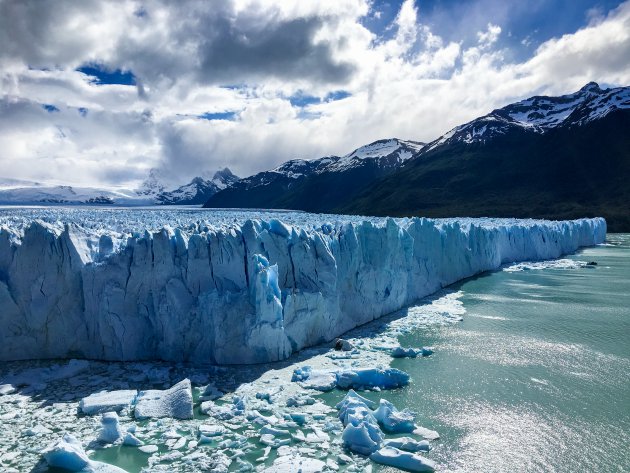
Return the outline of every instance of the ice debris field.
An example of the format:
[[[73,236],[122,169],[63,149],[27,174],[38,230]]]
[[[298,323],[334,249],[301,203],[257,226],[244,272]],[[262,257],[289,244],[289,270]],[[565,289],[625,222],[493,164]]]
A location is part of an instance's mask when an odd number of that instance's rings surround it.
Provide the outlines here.
[[[440,434],[424,426],[425,413],[399,408],[386,399],[388,390],[404,389],[412,381],[407,373],[388,366],[395,358],[410,357],[418,363],[434,353],[430,346],[400,347],[398,336],[426,325],[458,322],[464,312],[457,292],[446,290],[421,299],[458,280],[509,263],[555,258],[604,240],[606,228],[602,218],[559,222],[520,220],[364,219],[311,214],[186,211],[109,211],[50,209],[0,210],[0,360],[41,359],[37,361],[6,361],[0,365],[0,421],[5,428],[0,440],[0,470],[9,472],[30,471],[154,472],[159,471],[272,472],[370,471],[377,465],[421,472],[439,468],[429,457]],[[540,265],[510,266],[510,270],[538,269]],[[216,366],[220,364],[262,363],[245,366]]]
[[[285,362],[245,366],[199,366],[160,362],[105,362],[88,360],[8,362],[0,366],[0,420],[6,429],[0,440],[0,469],[10,473],[21,471],[43,472],[62,467],[55,471],[138,472],[258,471],[267,473],[298,472],[369,472],[374,464],[399,467],[408,471],[433,471],[436,466],[428,456],[440,434],[422,426],[423,415],[396,407],[385,399],[389,389],[403,389],[411,381],[406,373],[388,366],[391,360],[402,355],[418,359],[432,355],[430,347],[400,347],[398,336],[428,325],[455,323],[465,312],[459,300],[461,293],[447,291],[352,331],[339,343],[302,350]]]
[[[602,218],[558,222],[508,219],[380,219],[287,212],[259,212],[195,210],[49,209],[0,209],[0,346],[0,360],[71,358],[110,360],[158,360],[224,364],[248,364],[282,360],[301,349],[331,340],[344,332],[402,308],[461,279],[514,262],[550,259],[605,241],[606,225]]]

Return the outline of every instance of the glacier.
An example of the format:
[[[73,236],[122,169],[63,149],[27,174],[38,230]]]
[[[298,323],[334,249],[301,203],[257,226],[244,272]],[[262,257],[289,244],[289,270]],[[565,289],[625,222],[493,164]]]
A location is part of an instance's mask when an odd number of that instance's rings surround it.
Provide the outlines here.
[[[303,348],[330,341],[351,329],[395,311],[464,278],[498,268],[507,263],[552,259],[605,241],[606,221],[600,218],[565,221],[502,219],[380,219],[298,213],[158,212],[122,211],[27,210],[0,212],[0,360],[78,358],[125,361],[156,360],[225,364],[250,364],[281,360]]]

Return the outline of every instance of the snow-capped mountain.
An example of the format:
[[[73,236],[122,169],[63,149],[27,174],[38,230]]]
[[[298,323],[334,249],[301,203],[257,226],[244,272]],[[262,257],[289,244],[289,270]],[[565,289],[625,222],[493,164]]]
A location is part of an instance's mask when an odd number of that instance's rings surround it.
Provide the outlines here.
[[[214,196],[206,203],[205,207],[282,208],[308,210],[315,205],[334,205],[339,199],[347,198],[375,179],[383,176],[399,168],[423,148],[424,143],[395,139],[386,139],[377,141],[361,147],[343,156],[329,156],[312,160],[297,159],[288,161],[277,167],[240,180]]]
[[[136,191],[137,195],[152,197],[156,196],[162,192],[166,191],[166,186],[163,181],[163,177],[161,171],[155,168],[149,170],[149,174]]]
[[[535,96],[493,111],[489,114],[454,128],[438,139],[426,146],[424,153],[446,144],[461,143],[484,143],[498,136],[504,135],[515,129],[520,129],[542,134],[560,126],[566,127],[579,126],[604,117],[615,110],[630,108],[630,88],[625,87],[606,89],[601,89],[597,83],[591,82],[575,93],[556,97],[540,96]]]
[[[212,195],[237,181],[238,177],[231,173],[230,169],[226,168],[216,172],[211,179],[195,178],[189,183],[168,192],[159,171],[155,169],[150,170],[148,177],[137,190],[84,187],[61,185],[48,185],[36,182],[4,178],[0,178],[0,204],[16,205],[67,204],[65,205],[100,204],[126,206],[140,206],[160,204],[169,205],[201,205]]]
[[[630,215],[627,210],[630,199],[630,87],[602,89],[595,83],[589,83],[577,92],[557,97],[537,96],[511,104],[457,127],[425,147],[401,169],[375,181],[354,198],[332,209],[336,212],[369,215],[418,215],[439,217],[462,216],[503,216],[563,219],[587,216],[605,216],[612,231],[630,231]]]
[[[152,200],[144,196],[139,196],[133,190],[117,189],[108,189],[68,186],[63,185],[53,186],[36,183],[29,185],[24,183],[14,186],[3,186],[0,190],[0,204],[21,205],[44,204],[66,204],[70,205],[85,204],[148,205],[152,204]]]
[[[161,204],[198,205],[203,204],[213,195],[239,180],[240,179],[227,168],[225,168],[216,172],[211,179],[205,179],[201,177],[195,177],[191,182],[172,191],[161,191],[155,197],[156,201]]]

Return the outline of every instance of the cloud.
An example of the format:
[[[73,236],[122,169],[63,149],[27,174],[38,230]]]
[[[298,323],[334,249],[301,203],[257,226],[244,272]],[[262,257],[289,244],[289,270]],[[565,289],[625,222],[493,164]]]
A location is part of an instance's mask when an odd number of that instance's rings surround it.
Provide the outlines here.
[[[370,31],[363,23],[373,5],[366,0],[326,0],[317,2],[240,0],[168,2],[164,0],[76,2],[0,0],[0,135],[0,176],[81,184],[135,185],[151,167],[162,167],[175,183],[226,165],[241,176],[274,167],[286,160],[344,153],[373,140],[392,136],[429,141],[453,127],[512,101],[540,93],[559,94],[574,91],[589,81],[627,85],[630,81],[630,1],[612,11],[589,16],[583,28],[532,47],[530,57],[517,61],[504,44],[501,21],[480,21],[489,0],[479,0],[465,6],[473,18],[472,40],[448,40],[436,33],[412,0],[404,1],[393,21],[381,31]],[[134,75],[137,84],[98,84],[77,69],[90,63],[110,69]],[[510,14],[509,9],[502,9],[498,19]],[[59,109],[49,113],[43,105]]]

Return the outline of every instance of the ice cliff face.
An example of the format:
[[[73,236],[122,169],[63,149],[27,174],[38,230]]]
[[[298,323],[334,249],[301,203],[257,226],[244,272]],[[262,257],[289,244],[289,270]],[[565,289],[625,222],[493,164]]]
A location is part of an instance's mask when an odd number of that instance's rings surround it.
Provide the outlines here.
[[[307,230],[284,224],[277,220],[259,221],[251,220],[216,229],[194,224],[183,230],[166,228],[156,232],[116,234],[86,229],[76,224],[52,224],[37,220],[22,228],[2,226],[0,238],[0,360],[78,357],[113,360],[155,359],[221,363],[256,363],[283,359],[298,349],[332,339],[352,328],[396,310],[461,279],[514,261],[550,259],[605,240],[606,226],[604,219],[587,219],[563,222],[504,220],[437,221],[422,219],[325,225]]]

